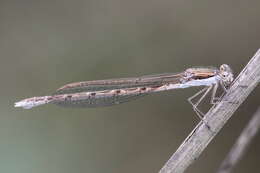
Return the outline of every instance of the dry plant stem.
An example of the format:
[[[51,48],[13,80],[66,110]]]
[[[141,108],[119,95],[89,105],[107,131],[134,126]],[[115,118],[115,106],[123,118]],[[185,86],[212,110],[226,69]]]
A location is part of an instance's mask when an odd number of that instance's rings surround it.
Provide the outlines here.
[[[231,116],[258,84],[260,79],[260,48],[239,75],[234,82],[222,99],[215,107],[212,107],[203,119],[207,124],[200,122],[179,147],[176,151],[167,162],[160,171],[160,173],[181,173],[199,157],[202,152],[216,135],[224,125]],[[206,126],[209,125],[210,129]]]
[[[248,124],[242,132],[240,136],[225,159],[222,163],[217,173],[231,173],[232,170],[242,157],[245,154],[246,150],[250,144],[254,137],[257,133],[260,128],[260,106],[257,111],[253,116]]]

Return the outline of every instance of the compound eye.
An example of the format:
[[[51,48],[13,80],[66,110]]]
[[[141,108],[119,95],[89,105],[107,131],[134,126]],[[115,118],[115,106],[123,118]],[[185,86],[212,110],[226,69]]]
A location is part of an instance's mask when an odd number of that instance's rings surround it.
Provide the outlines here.
[[[224,64],[220,66],[220,70],[223,71],[224,71],[226,66],[224,65],[226,64]]]

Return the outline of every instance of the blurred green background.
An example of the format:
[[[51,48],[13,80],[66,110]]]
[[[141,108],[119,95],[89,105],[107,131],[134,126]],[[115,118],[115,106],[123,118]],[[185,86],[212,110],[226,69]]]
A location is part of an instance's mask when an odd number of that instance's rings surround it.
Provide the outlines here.
[[[260,46],[260,0],[213,1],[199,0],[195,1],[171,0],[88,0],[84,1],[52,0],[38,1],[22,0],[11,1],[3,0],[0,3],[0,55],[1,61],[0,68],[1,88],[0,109],[0,172],[9,173],[79,173],[83,172],[100,173],[145,173],[158,172],[159,170],[199,121],[186,99],[196,92],[199,88],[171,91],[152,95],[127,103],[111,107],[86,109],[74,109],[58,107],[54,105],[47,105],[28,110],[12,107],[15,101],[28,97],[50,94],[63,84],[79,81],[123,77],[129,77],[168,72],[177,72],[192,66],[218,66],[224,63],[231,65],[237,75]],[[199,158],[186,172],[190,173],[215,172],[239,134],[259,105],[259,86],[248,98]],[[239,173],[259,171],[260,140],[258,135],[234,172]]]

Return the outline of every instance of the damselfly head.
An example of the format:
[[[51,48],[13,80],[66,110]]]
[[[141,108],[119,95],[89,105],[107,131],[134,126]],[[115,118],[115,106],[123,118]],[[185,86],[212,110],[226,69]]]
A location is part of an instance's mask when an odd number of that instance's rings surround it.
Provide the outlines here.
[[[234,79],[234,77],[232,69],[226,64],[222,64],[220,67],[220,69],[219,74],[225,86],[229,86],[232,82]]]

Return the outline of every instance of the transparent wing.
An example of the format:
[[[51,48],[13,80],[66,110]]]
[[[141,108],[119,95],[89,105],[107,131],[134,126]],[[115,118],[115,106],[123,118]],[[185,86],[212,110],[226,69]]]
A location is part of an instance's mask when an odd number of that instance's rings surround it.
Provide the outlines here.
[[[105,80],[87,81],[72,83],[63,86],[57,90],[54,94],[55,95],[60,94],[64,94],[82,92],[98,91],[115,89],[132,88],[137,87],[154,86],[163,84],[168,83],[175,83],[179,82],[180,78],[184,76],[184,73],[166,73],[164,74],[152,75],[133,78],[129,78],[111,79]]]
[[[91,107],[110,106],[130,101],[149,94],[153,93],[167,90],[167,87],[170,85],[159,84],[161,85],[147,86],[142,87],[124,88],[110,90],[94,91],[83,92],[64,94],[58,95],[54,95],[52,96],[52,100],[51,102],[56,104],[59,105],[67,107]],[[174,87],[172,88],[168,88],[169,89],[174,89]]]

